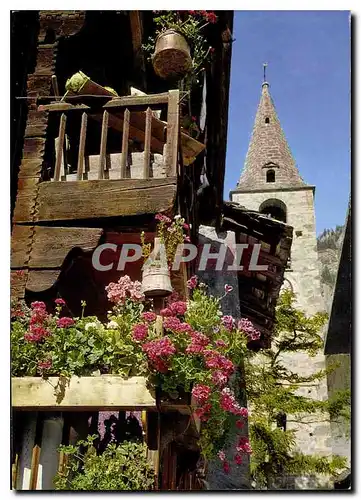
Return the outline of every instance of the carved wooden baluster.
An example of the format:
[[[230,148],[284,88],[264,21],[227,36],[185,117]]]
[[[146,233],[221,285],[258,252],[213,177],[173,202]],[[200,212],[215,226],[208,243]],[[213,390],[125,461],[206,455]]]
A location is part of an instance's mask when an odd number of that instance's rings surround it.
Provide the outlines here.
[[[67,118],[65,114],[66,113],[62,113],[60,120],[58,140],[56,154],[56,158],[54,176],[54,181],[59,181],[60,179],[62,159],[63,159],[63,154],[64,148],[63,150],[64,143],[66,123]]]
[[[169,92],[167,120],[167,139],[166,154],[165,163],[167,171],[167,176],[177,176],[177,166],[178,144],[179,116],[179,90],[170,90]]]
[[[31,468],[29,490],[34,490],[38,489],[39,483],[39,461],[41,452],[42,440],[43,427],[44,419],[42,414],[38,413],[36,424],[35,437],[33,449],[32,451]]]
[[[124,112],[123,134],[122,141],[122,145],[121,168],[121,172],[120,176],[122,179],[126,177],[126,171],[128,155],[128,150],[129,132],[130,116],[130,112],[128,108],[126,108]]]
[[[102,129],[101,133],[100,154],[99,162],[98,179],[103,179],[104,177],[104,173],[106,162],[106,149],[107,141],[108,125],[109,113],[105,110],[103,114]]]
[[[151,143],[151,136],[152,114],[152,110],[148,107],[146,111],[145,129],[144,152],[143,176],[144,180],[149,178]]]
[[[56,75],[52,75],[51,80],[53,90],[56,102],[57,101],[59,101],[60,97],[59,92],[57,79]]]
[[[77,172],[77,180],[82,180],[83,173],[84,167],[84,162],[85,144],[86,140],[87,122],[87,114],[84,112],[82,115],[80,134],[79,147],[78,157]]]

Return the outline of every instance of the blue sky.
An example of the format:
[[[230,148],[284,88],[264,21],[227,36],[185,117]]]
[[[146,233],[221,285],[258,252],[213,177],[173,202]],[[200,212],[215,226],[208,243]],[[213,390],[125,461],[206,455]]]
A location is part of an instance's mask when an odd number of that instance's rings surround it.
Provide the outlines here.
[[[260,97],[264,62],[268,63],[267,78],[279,118],[302,177],[306,183],[316,186],[315,202],[317,235],[324,229],[344,224],[350,191],[350,32],[348,11],[235,11],[233,36],[236,40],[233,44],[226,170],[224,197],[229,200],[229,191],[235,188],[244,162]]]

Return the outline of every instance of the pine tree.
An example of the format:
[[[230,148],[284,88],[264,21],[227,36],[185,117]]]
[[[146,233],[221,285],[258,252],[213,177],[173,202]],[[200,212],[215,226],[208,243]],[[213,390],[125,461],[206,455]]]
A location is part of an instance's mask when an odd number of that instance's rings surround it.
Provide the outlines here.
[[[290,476],[299,477],[316,474],[333,475],[346,466],[346,459],[336,455],[329,457],[303,454],[297,450],[295,430],[286,428],[287,416],[300,424],[309,422],[311,418],[323,420],[342,418],[350,420],[350,391],[339,392],[334,399],[322,401],[300,394],[300,389],[317,383],[327,375],[326,370],[320,370],[308,376],[302,376],[292,371],[283,354],[303,352],[313,358],[323,347],[323,339],[320,333],[327,319],[327,313],[316,313],[313,317],[308,317],[295,307],[295,295],[290,291],[286,291],[281,294],[276,311],[276,325],[271,347],[256,354],[250,354],[245,364],[246,391],[250,410],[249,430],[253,453],[251,457],[251,474],[256,488],[271,489],[280,477]]]

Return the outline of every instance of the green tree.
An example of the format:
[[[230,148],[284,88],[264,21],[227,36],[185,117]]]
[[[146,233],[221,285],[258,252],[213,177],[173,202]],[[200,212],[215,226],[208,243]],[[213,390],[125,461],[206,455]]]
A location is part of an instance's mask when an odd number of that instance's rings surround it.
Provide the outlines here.
[[[333,475],[345,466],[346,459],[336,455],[329,457],[303,454],[296,449],[296,431],[284,425],[287,420],[306,425],[312,421],[328,421],[339,417],[349,419],[350,395],[348,391],[339,392],[332,400],[320,401],[307,396],[309,388],[318,384],[327,374],[327,370],[321,370],[308,375],[301,375],[293,371],[287,361],[290,357],[284,356],[290,353],[304,353],[312,359],[323,347],[323,338],[320,333],[327,319],[326,313],[317,313],[309,318],[301,311],[295,307],[295,295],[290,291],[286,291],[281,294],[276,311],[276,325],[271,347],[247,358],[245,365],[245,372],[248,403],[250,409],[249,426],[250,439],[253,451],[251,458],[251,474],[257,488],[272,488],[279,477],[315,475]]]

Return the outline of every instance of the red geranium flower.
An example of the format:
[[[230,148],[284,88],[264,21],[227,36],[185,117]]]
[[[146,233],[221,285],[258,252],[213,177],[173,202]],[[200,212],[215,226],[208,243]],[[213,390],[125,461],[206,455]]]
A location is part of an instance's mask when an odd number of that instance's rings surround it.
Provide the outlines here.
[[[208,14],[207,12],[205,16],[207,21],[212,24],[216,23],[218,19],[214,12],[209,12]]]
[[[67,328],[71,326],[75,323],[73,319],[68,317],[63,317],[57,320],[57,327],[62,328]]]

